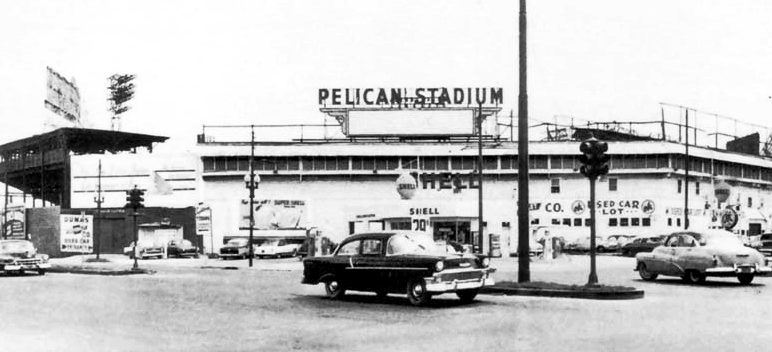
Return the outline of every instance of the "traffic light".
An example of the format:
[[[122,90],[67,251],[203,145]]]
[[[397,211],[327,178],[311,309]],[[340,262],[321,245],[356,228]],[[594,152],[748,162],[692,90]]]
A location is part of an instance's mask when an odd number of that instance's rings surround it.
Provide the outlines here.
[[[136,185],[135,188],[130,190],[126,192],[128,197],[126,197],[127,203],[124,208],[131,208],[135,210],[135,211],[140,208],[144,208],[144,199],[143,194],[144,196],[144,191],[136,188]]]
[[[579,160],[582,164],[580,171],[582,175],[594,180],[599,176],[607,174],[609,170],[608,162],[610,157],[604,153],[609,149],[607,143],[591,137],[580,144],[580,150],[583,154],[579,156]]]

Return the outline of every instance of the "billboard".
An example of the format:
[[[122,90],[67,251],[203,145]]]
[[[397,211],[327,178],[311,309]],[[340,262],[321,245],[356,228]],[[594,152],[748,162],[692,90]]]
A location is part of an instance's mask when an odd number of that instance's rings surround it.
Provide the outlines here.
[[[93,238],[92,234],[93,230],[93,215],[87,215],[83,214],[79,215],[63,214],[60,217],[60,238],[61,252],[84,253],[91,253],[93,250]]]
[[[9,204],[6,209],[4,226],[5,226],[3,234],[5,239],[26,239],[26,234],[25,207],[23,204],[13,205]]]
[[[306,204],[304,200],[290,199],[254,199],[254,229],[263,230],[305,229],[307,221],[306,216]],[[249,205],[249,199],[240,201],[240,221],[239,225],[240,229],[249,229],[250,212]]]
[[[470,136],[475,134],[475,111],[471,109],[396,110],[349,110],[346,127],[348,136]]]
[[[47,91],[46,98],[44,102],[45,107],[57,114],[74,123],[80,126],[80,94],[78,89],[74,82],[70,82],[55,71],[47,66]]]

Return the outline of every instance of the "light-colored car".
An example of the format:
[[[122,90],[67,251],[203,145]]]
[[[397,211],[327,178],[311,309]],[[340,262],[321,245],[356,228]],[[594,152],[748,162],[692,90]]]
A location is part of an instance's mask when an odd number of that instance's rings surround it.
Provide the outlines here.
[[[630,235],[616,234],[618,235],[612,235],[608,236],[605,242],[605,250],[610,251],[616,251],[620,250],[623,246],[631,241],[635,237]]]
[[[590,235],[582,238],[577,242],[567,248],[577,251],[585,252],[590,250]],[[601,236],[595,236],[595,242],[596,252],[601,253],[609,251],[609,244],[607,239]],[[616,247],[616,241],[612,244]]]
[[[543,249],[543,245],[538,242],[533,238],[530,238],[529,243],[529,256],[537,256],[541,255],[544,251]],[[517,239],[510,244],[510,257],[514,257],[519,255],[518,249],[519,245]]]
[[[164,244],[155,242],[155,241],[148,239],[142,239],[137,242],[136,251],[136,257],[139,259],[156,258],[160,259],[164,257],[165,253],[165,248]],[[134,258],[135,252],[134,242],[131,242],[128,246],[123,249],[124,254],[129,256],[130,258]]]
[[[270,239],[259,245],[256,249],[255,255],[259,258],[270,257],[274,257],[279,258],[283,256],[296,256],[301,244],[299,243],[292,243],[284,239]]]
[[[49,257],[45,254],[37,254],[37,251],[32,242],[25,240],[0,240],[0,269],[6,273],[17,273],[21,274],[28,270],[35,271],[40,275],[44,275],[46,270],[50,268]]]
[[[648,281],[656,279],[658,275],[669,276],[678,276],[690,283],[702,283],[707,276],[728,277],[737,277],[740,283],[746,285],[751,283],[755,276],[766,275],[772,271],[763,255],[754,249],[744,246],[738,237],[730,232],[722,230],[705,230],[703,231],[684,231],[672,233],[665,240],[664,245],[656,247],[651,253],[637,253],[636,258],[636,268],[641,278]]]

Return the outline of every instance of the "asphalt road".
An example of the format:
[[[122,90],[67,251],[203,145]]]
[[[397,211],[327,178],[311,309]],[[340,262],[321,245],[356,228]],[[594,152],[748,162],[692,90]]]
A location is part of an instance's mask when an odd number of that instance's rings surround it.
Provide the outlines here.
[[[672,278],[643,283],[632,269],[635,259],[605,256],[598,259],[598,275],[601,283],[629,285],[646,291],[644,299],[619,301],[481,295],[471,304],[460,304],[454,295],[437,296],[429,307],[414,309],[403,295],[391,295],[382,301],[367,293],[350,293],[342,302],[325,299],[323,286],[300,285],[302,265],[295,259],[256,261],[255,268],[246,268],[246,261],[180,260],[139,262],[141,266],[154,267],[156,275],[106,276],[49,273],[45,276],[0,277],[0,351],[408,351],[714,351],[723,350],[768,351],[772,341],[770,318],[772,314],[772,278],[757,278],[751,286],[740,286],[735,279],[710,279],[705,285],[693,286]],[[550,262],[531,263],[532,279],[565,283],[586,283],[590,263],[585,256],[573,256]],[[494,259],[497,280],[516,280],[517,258]],[[222,270],[225,265],[238,270]]]

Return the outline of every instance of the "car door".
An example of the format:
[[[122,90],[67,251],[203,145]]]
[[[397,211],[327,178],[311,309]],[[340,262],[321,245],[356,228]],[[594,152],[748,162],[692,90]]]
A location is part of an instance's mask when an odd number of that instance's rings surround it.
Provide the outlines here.
[[[664,246],[660,246],[651,251],[652,265],[646,264],[649,269],[661,274],[670,275],[675,271],[672,265],[672,258],[675,253],[675,247],[677,247],[678,241],[678,235],[672,235],[667,238]]]
[[[697,241],[693,236],[686,234],[679,235],[678,246],[676,247],[674,255],[672,259],[674,268],[678,274],[683,274],[686,269],[693,268],[695,263],[695,254],[694,249],[698,247]]]
[[[359,284],[363,289],[376,291],[380,288],[385,287],[387,272],[387,264],[385,263],[383,239],[379,238],[362,239],[361,252],[354,259],[354,273]]]
[[[330,262],[331,270],[336,276],[341,284],[348,288],[356,290],[359,289],[359,284],[357,278],[356,267],[354,261],[359,254],[361,245],[361,240],[356,240],[344,243],[343,243],[338,250],[333,256]]]

